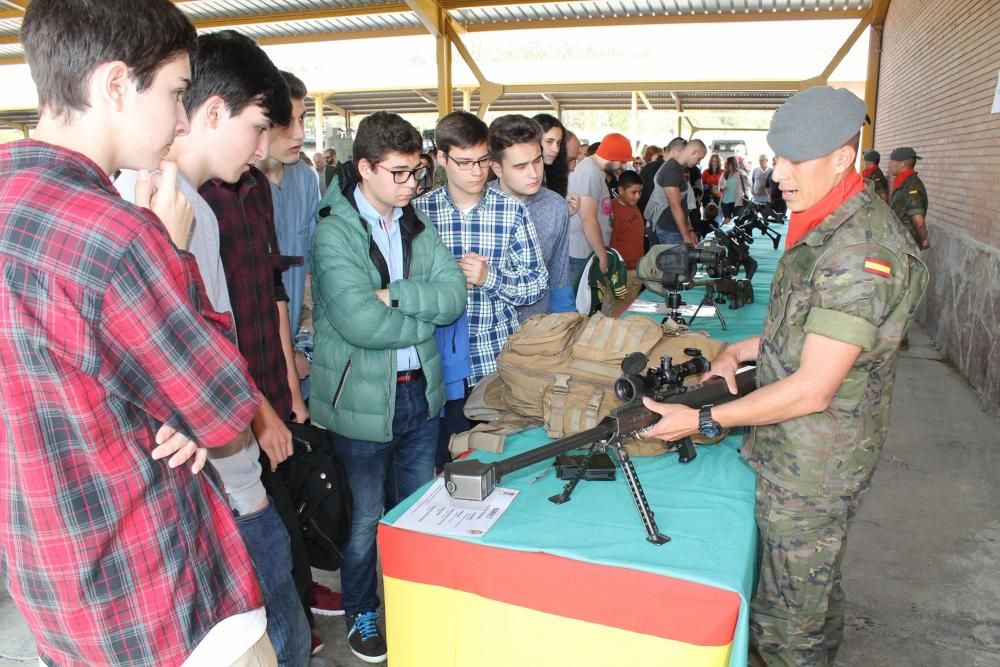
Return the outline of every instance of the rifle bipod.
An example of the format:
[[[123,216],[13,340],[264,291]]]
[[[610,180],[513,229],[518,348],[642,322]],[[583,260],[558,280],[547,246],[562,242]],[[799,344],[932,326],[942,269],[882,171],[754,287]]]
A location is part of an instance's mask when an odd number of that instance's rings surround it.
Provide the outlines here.
[[[570,500],[572,492],[585,475],[594,457],[597,453],[611,449],[617,457],[644,527],[647,533],[647,541],[657,545],[664,545],[671,538],[659,532],[654,516],[646,498],[633,463],[621,440],[621,434],[616,431],[608,440],[592,444],[586,456],[579,466],[574,476],[564,487],[561,493],[552,496],[548,499],[555,504],[562,504]]]
[[[720,323],[722,331],[727,331],[728,327],[715,298],[716,291],[713,283],[705,284],[706,291],[701,301],[687,322],[689,327],[697,317],[702,307],[709,306],[713,307]],[[720,297],[719,301],[726,302]]]

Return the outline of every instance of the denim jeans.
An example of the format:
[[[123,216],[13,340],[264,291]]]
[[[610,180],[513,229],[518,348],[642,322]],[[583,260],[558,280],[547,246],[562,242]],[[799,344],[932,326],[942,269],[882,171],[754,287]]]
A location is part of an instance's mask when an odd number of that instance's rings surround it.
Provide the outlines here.
[[[569,280],[571,287],[577,279],[578,279],[586,265],[588,258],[581,258],[569,257]],[[571,296],[575,301],[575,293]]]
[[[267,632],[278,658],[278,664],[284,667],[302,667],[307,664],[311,647],[310,630],[301,601],[292,578],[292,560],[289,534],[270,498],[267,507],[254,513],[235,517],[236,524],[253,563],[264,595],[267,620]]]
[[[383,514],[433,478],[439,421],[436,414],[429,419],[425,394],[427,381],[422,379],[397,384],[392,440],[384,443],[347,438],[334,434],[334,441],[338,457],[344,462],[353,498],[352,528],[350,538],[343,552],[344,560],[341,569],[341,583],[343,606],[345,613],[352,616],[377,609],[380,603],[377,593],[376,550],[377,525]]]
[[[665,231],[659,228],[656,228],[656,233],[659,244],[679,245],[685,243],[682,234],[678,232],[671,232]]]

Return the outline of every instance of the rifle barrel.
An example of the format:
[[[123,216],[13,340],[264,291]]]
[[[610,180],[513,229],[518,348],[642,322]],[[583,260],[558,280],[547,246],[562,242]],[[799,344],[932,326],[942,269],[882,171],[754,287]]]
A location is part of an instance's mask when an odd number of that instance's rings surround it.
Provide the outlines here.
[[[544,460],[571,450],[588,446],[598,441],[611,437],[614,432],[614,425],[606,418],[593,428],[562,438],[515,456],[494,463],[497,483],[505,475]]]

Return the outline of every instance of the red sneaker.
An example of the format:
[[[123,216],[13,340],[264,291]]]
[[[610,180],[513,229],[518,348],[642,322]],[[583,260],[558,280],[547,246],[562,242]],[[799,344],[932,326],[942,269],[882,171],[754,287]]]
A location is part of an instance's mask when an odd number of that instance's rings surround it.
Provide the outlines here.
[[[316,656],[324,647],[324,643],[314,631],[311,635],[311,643],[310,656]]]
[[[342,606],[342,597],[340,592],[336,592],[327,587],[313,581],[312,588],[312,598],[311,611],[315,614],[326,616],[339,616],[345,613]]]

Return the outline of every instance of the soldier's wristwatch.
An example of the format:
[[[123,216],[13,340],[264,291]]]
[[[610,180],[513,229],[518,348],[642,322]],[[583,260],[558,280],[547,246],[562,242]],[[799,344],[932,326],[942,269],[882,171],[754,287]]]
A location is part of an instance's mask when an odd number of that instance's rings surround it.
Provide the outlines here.
[[[722,430],[721,425],[712,418],[711,409],[712,406],[705,406],[700,409],[699,414],[699,433],[703,436],[709,438],[715,438],[722,434]]]

